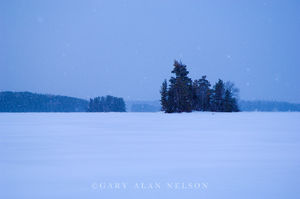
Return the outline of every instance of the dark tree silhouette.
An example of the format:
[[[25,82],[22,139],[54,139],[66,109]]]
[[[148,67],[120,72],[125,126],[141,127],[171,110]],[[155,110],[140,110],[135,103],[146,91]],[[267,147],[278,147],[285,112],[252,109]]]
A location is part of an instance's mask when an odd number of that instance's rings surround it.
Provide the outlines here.
[[[221,112],[225,111],[224,110],[224,106],[225,90],[224,83],[220,78],[216,84],[215,84],[213,88],[212,101],[212,111]]]
[[[168,93],[169,99],[168,97],[168,102],[169,106],[167,112],[191,112],[193,107],[192,106],[193,103],[192,98],[192,81],[188,76],[189,73],[186,68],[186,65],[182,64],[182,63],[175,60],[174,63],[174,68],[172,72],[175,76],[176,77],[171,77],[170,81],[170,85]]]
[[[225,85],[225,89],[224,106],[224,111],[227,112],[238,112],[239,110],[237,102],[238,92],[239,92],[237,88],[235,88],[234,84],[231,82],[226,82]]]
[[[202,76],[202,78],[198,80],[194,80],[193,85],[193,109],[197,111],[209,111],[210,109],[210,100],[211,94],[210,83],[206,78],[206,76]]]
[[[161,96],[161,108],[162,106],[161,110],[167,112],[168,112],[169,108],[168,110],[169,106],[168,108],[168,95],[167,80],[164,80],[164,82],[162,84],[160,92]]]

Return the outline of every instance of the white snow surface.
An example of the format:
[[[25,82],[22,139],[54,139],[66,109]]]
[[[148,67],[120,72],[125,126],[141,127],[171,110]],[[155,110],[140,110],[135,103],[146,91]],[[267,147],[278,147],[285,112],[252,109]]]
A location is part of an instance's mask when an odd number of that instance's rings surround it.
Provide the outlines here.
[[[255,112],[249,113],[191,113],[175,114],[153,113],[0,113],[0,199],[7,199],[82,199],[137,198],[141,199],[180,198],[184,199],[193,198],[267,199],[272,198],[292,199],[300,197],[300,113],[267,113]],[[179,188],[175,189],[168,187],[167,183],[180,183]],[[119,183],[125,183],[126,187],[118,189],[110,186]],[[201,185],[199,189],[188,187],[189,183],[193,185]],[[143,189],[135,184],[145,183]],[[162,187],[152,187],[156,183]]]

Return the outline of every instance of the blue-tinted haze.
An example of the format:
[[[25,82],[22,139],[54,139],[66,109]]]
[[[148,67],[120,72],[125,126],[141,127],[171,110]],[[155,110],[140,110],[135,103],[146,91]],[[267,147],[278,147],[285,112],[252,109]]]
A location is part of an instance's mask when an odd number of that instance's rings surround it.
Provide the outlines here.
[[[164,78],[169,77],[174,59],[180,59],[189,67],[191,78],[200,78],[205,73],[213,83],[219,78],[233,81],[240,89],[241,99],[283,100],[293,102],[300,102],[299,76],[300,72],[300,0],[271,0],[267,1],[259,0],[240,1],[232,0],[208,1],[192,0],[153,0],[149,1],[135,0],[106,1],[96,0],[44,0],[0,0],[0,90],[28,91],[67,95],[85,98],[108,94],[136,100],[150,100],[159,99],[159,88]]]

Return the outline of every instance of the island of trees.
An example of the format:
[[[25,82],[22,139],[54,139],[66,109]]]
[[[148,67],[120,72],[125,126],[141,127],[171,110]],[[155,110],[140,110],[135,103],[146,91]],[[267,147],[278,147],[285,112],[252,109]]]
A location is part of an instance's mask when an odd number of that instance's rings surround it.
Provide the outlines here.
[[[161,101],[162,111],[169,113],[176,113],[198,111],[228,112],[238,112],[239,110],[237,103],[237,97],[238,89],[235,88],[233,83],[229,82],[225,82],[219,79],[212,88],[210,82],[206,78],[206,76],[204,76],[200,79],[193,80],[188,77],[189,72],[184,64],[175,60],[174,63],[172,73],[175,74],[175,77],[171,77],[168,84],[166,79],[162,84],[160,92],[161,94]]]
[[[126,112],[126,106],[124,101],[123,98],[114,97],[109,95],[108,96],[102,97],[97,97],[93,99],[90,99],[90,100],[87,112]]]

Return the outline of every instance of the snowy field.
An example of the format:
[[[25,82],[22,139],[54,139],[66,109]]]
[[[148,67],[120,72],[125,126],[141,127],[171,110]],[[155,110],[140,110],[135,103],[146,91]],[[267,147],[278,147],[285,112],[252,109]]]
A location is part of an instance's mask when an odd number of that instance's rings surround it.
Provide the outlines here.
[[[202,113],[180,114],[146,113],[0,113],[0,199],[82,199],[137,198],[142,199],[179,198],[186,199],[191,198],[268,199],[293,199],[300,198],[300,113]]]

